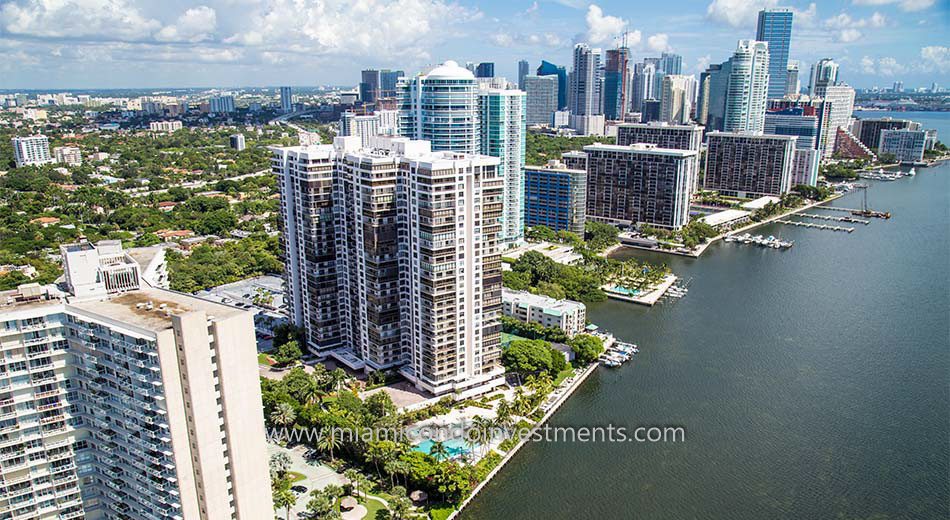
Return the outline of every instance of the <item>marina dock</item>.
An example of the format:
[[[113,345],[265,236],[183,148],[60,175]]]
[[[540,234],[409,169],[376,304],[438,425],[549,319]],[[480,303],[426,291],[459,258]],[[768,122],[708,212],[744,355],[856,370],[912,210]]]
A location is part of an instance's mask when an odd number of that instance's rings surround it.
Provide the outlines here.
[[[805,218],[817,219],[829,221],[845,222],[850,223],[858,223],[867,225],[871,222],[868,220],[860,219],[852,217],[837,217],[825,215],[798,213],[797,216]]]
[[[841,231],[850,233],[854,231],[855,227],[845,227],[810,223],[787,220],[776,220],[776,222],[784,224],[802,227],[819,229],[837,231]]]

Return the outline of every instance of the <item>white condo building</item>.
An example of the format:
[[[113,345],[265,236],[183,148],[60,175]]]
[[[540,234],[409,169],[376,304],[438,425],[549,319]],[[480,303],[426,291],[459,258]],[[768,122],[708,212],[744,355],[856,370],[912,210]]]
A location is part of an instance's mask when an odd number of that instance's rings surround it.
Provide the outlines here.
[[[149,122],[149,130],[157,132],[174,132],[178,130],[182,129],[182,122],[177,120],[172,121],[165,121]]]
[[[113,240],[93,245],[85,242],[62,247],[69,293],[33,284],[0,294],[0,462],[4,493],[0,497],[0,516],[13,519],[65,520],[76,518],[135,519],[259,519],[273,516],[270,488],[252,314],[244,310],[145,285],[139,278],[139,265]]]
[[[570,300],[559,300],[547,296],[534,294],[524,291],[515,291],[503,288],[503,311],[506,316],[512,317],[528,323],[536,323],[546,327],[557,328],[563,331],[568,337],[572,337],[583,332],[586,326],[586,307],[583,303]]]
[[[379,135],[397,135],[399,128],[399,112],[395,110],[378,110],[371,114],[362,115],[347,111],[341,115],[339,136],[361,136],[362,146],[368,146],[372,138]]]
[[[696,77],[681,75],[664,75],[662,81],[661,110],[660,120],[664,122],[676,124],[689,124],[693,101],[692,93],[696,91]]]
[[[511,246],[521,243],[524,238],[524,179],[525,155],[526,99],[524,91],[505,89],[481,89],[479,95],[480,153],[499,158],[498,175],[504,179],[504,201],[502,242]]]
[[[53,148],[53,155],[57,163],[65,164],[71,166],[81,165],[82,161],[81,151],[79,147],[69,146],[62,146]]]
[[[815,89],[817,97],[823,98],[825,102],[830,104],[828,112],[828,132],[823,136],[825,140],[823,158],[831,158],[834,152],[838,128],[849,128],[854,106],[855,92],[853,88],[847,85],[839,84],[824,85],[820,83]]]
[[[764,127],[764,117],[766,109],[769,78],[769,52],[767,43],[753,40],[740,40],[731,61],[731,68],[725,102],[724,131],[729,132],[762,132]]]
[[[357,137],[338,137],[332,145],[274,148],[273,166],[281,189],[282,248],[292,320],[306,329],[308,348],[320,355],[329,355],[353,369],[378,370],[395,367],[419,388],[434,394],[482,392],[503,382],[503,370],[500,364],[501,244],[504,180],[499,174],[499,158],[447,151],[430,151],[430,143],[401,137],[375,137],[366,148]]]
[[[474,154],[479,152],[478,101],[478,87],[473,73],[450,60],[424,74],[409,78],[401,78],[397,87],[400,100],[400,117],[399,134],[413,139],[430,141],[432,149],[438,151],[451,151]]]
[[[54,162],[54,158],[51,156],[50,151],[48,138],[44,135],[34,135],[23,137],[13,137],[11,141],[14,153],[15,162],[17,167],[47,164]]]

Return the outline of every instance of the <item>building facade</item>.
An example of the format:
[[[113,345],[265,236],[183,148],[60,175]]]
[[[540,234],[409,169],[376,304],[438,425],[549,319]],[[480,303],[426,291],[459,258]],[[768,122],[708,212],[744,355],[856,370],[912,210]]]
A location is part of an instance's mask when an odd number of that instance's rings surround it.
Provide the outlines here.
[[[479,95],[480,154],[500,158],[497,175],[504,179],[504,203],[502,235],[498,238],[503,244],[511,246],[524,242],[524,178],[525,156],[526,98],[525,92],[519,90],[497,89],[481,89]]]
[[[617,145],[628,146],[634,144],[655,144],[658,148],[686,150],[695,151],[694,183],[691,187],[691,192],[695,192],[698,187],[698,178],[700,155],[704,127],[696,125],[675,125],[659,122],[649,123],[631,123],[619,125],[617,131]]]
[[[792,9],[784,8],[769,8],[759,11],[756,37],[757,41],[766,42],[768,46],[769,62],[769,78],[767,94],[769,99],[782,98],[788,91],[788,79],[789,51],[791,40],[793,17]]]
[[[789,191],[791,187],[793,162],[797,137],[793,136],[766,135],[742,133],[712,132],[707,135],[707,148],[703,188],[709,190],[715,190],[724,195],[746,198],[754,198],[764,196],[779,196]]]
[[[695,80],[694,76],[674,75],[667,74],[663,77],[661,98],[661,108],[660,121],[676,124],[687,124],[691,118],[693,100],[691,94],[695,89]]]
[[[725,101],[725,111],[723,127],[726,132],[762,132],[764,125],[764,117],[768,97],[769,75],[769,51],[767,43],[753,40],[740,40],[731,61]]]
[[[896,160],[902,163],[922,163],[926,145],[927,136],[925,131],[920,130],[902,129],[896,130],[883,130],[880,132],[879,147],[879,155],[892,154],[895,156]]]
[[[559,161],[552,161],[544,166],[525,166],[525,225],[529,227],[542,225],[557,231],[568,231],[583,236],[585,231],[586,215],[586,168],[572,169]]]
[[[280,87],[279,95],[280,107],[281,111],[286,112],[293,112],[293,99],[292,88],[288,86]]]
[[[5,360],[3,401],[15,412],[2,421],[4,459],[0,466],[5,488],[0,505],[11,518],[57,519],[88,518],[125,518],[158,519],[213,518],[256,519],[273,515],[270,493],[259,493],[269,487],[262,403],[255,366],[256,346],[251,312],[168,291],[128,283],[119,288],[108,285],[102,269],[130,272],[138,266],[114,243],[103,244],[102,256],[94,252],[99,246],[84,243],[62,247],[71,288],[82,279],[98,287],[85,286],[85,295],[60,293],[53,287],[25,287],[4,293],[0,307],[0,334]]]
[[[520,60],[518,63],[518,90],[525,90],[525,85],[524,78],[530,74],[530,66],[528,60]]]
[[[244,134],[234,134],[229,137],[229,144],[231,148],[237,151],[243,151],[246,147],[246,140]]]
[[[558,88],[558,110],[564,110],[568,108],[568,93],[569,87],[568,74],[565,67],[556,65],[550,62],[542,60],[542,61],[536,72],[536,76],[556,76]]]
[[[816,186],[820,156],[821,122],[817,111],[814,107],[807,106],[775,110],[771,110],[765,114],[765,134],[793,136],[797,137],[791,187],[801,184]]]
[[[828,104],[828,130],[822,158],[830,158],[834,152],[838,128],[847,131],[852,117],[855,95],[854,89],[846,85],[829,85],[825,86],[819,85],[816,89],[818,97],[823,98]]]
[[[234,95],[223,95],[221,96],[212,97],[209,101],[209,109],[211,113],[230,113],[236,111]]]
[[[478,115],[478,88],[473,74],[453,61],[448,61],[426,73],[402,80],[399,85],[400,95],[400,135],[414,139],[430,141],[433,151],[451,151],[472,154],[480,151]]]
[[[503,289],[503,311],[505,315],[529,323],[535,323],[545,327],[561,329],[568,337],[572,337],[583,332],[586,326],[586,307],[583,303],[570,300],[559,300],[542,295],[538,295],[523,291],[516,291]]]
[[[24,166],[48,164],[56,160],[50,155],[49,141],[45,135],[34,135],[25,137],[13,137],[11,141],[14,153],[15,164],[18,168]]]
[[[71,166],[80,165],[82,164],[82,157],[80,148],[72,146],[61,146],[53,148],[53,155],[56,162]]]
[[[348,111],[341,114],[340,123],[340,136],[359,136],[366,147],[373,137],[379,135],[397,135],[399,126],[399,112],[395,110],[378,110],[371,114],[361,115]]]
[[[587,155],[587,218],[597,221],[628,226],[643,224],[670,229],[679,229],[688,223],[690,194],[694,181],[697,152],[690,150],[680,150],[661,148],[647,144],[635,144],[627,146],[600,144],[584,146],[584,151]]]
[[[605,118],[609,120],[622,120],[627,111],[630,101],[630,52],[628,48],[617,48],[605,51],[603,101]]]
[[[558,79],[556,75],[542,76],[535,76],[529,75],[524,78],[524,90],[526,94],[526,125],[546,125],[553,126],[554,113],[558,110]]]
[[[883,130],[899,130],[904,129],[917,130],[921,129],[919,123],[904,119],[895,119],[888,117],[876,118],[859,119],[854,123],[853,134],[867,147],[873,149],[878,149],[880,142],[880,135]]]
[[[588,45],[580,43],[574,47],[573,58],[573,69],[570,75],[570,82],[568,103],[572,116],[588,116],[603,114],[601,53],[600,49],[591,49]]]
[[[501,245],[505,180],[499,173],[499,158],[445,151],[433,152],[426,141],[378,137],[365,149],[356,137],[338,137],[332,146],[274,148],[274,171],[280,177],[282,245],[292,320],[306,329],[308,347],[320,355],[330,355],[354,369],[378,370],[395,366],[420,389],[437,394],[468,391],[500,384],[504,372],[500,365]]]

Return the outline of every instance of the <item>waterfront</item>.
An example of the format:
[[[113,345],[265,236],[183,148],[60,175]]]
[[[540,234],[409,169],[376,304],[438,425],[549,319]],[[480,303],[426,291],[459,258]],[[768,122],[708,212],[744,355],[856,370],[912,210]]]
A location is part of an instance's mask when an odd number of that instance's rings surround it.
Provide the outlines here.
[[[795,247],[781,251],[717,242],[699,260],[627,250],[619,253],[668,263],[679,277],[693,280],[687,297],[652,309],[611,301],[589,306],[589,318],[622,338],[641,344],[641,354],[621,369],[596,371],[551,420],[551,425],[677,425],[688,430],[684,444],[528,444],[460,516],[464,519],[541,518],[751,519],[772,518],[946,518],[950,513],[950,391],[946,382],[950,368],[950,288],[947,271],[950,248],[950,163],[918,170],[918,176],[893,182],[871,182],[870,206],[894,212],[892,220],[875,220],[851,233],[833,233],[769,223],[755,232],[795,241]],[[860,208],[860,193],[848,194],[833,205]],[[944,118],[940,137],[948,137]]]

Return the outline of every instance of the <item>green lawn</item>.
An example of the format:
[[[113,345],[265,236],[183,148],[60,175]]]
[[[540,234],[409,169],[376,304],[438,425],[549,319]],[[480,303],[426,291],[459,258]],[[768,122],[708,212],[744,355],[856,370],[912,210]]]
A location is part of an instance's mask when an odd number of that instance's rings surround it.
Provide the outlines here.
[[[291,479],[292,484],[293,483],[298,482],[303,480],[307,478],[306,477],[305,475],[301,473],[292,471],[288,471],[287,474]]]
[[[266,354],[264,353],[259,353],[257,357],[258,359],[258,363],[261,365],[266,365],[270,366],[274,364],[273,360]]]
[[[387,520],[391,517],[387,508],[381,503],[375,500],[361,498],[359,501],[363,506],[367,508],[367,513],[364,519],[367,520]]]

